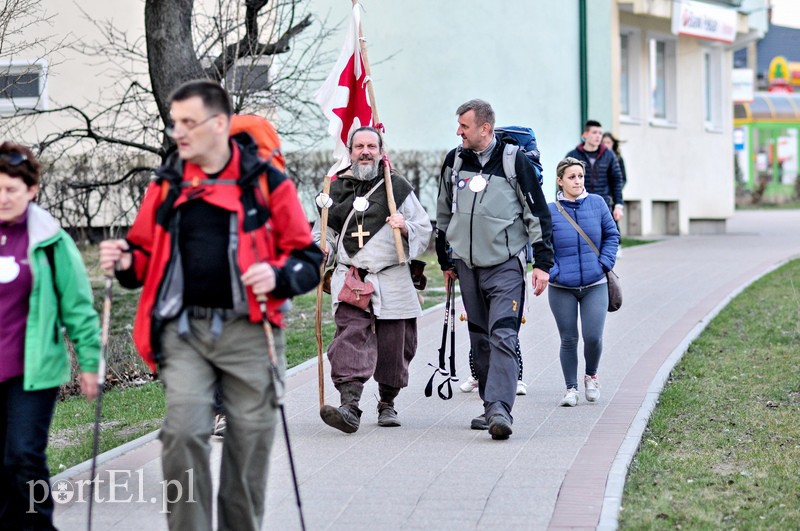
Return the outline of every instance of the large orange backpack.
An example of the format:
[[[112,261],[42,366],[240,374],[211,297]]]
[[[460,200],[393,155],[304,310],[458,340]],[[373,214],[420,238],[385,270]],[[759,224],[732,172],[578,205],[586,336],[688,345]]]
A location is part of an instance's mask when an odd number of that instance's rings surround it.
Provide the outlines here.
[[[256,115],[233,115],[231,118],[230,135],[234,136],[239,133],[248,133],[258,146],[258,152],[260,157],[282,172],[285,172],[285,160],[281,152],[280,139],[277,132],[273,126],[266,118]]]

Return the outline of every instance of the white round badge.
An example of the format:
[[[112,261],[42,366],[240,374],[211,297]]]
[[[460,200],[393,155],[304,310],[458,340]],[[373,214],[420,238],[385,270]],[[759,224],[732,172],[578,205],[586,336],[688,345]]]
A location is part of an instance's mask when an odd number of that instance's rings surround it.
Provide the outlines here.
[[[360,197],[356,197],[353,203],[353,208],[358,212],[363,212],[369,207],[369,202],[367,198],[362,196],[358,196]]]
[[[0,257],[0,283],[9,283],[16,279],[20,271],[20,266],[16,262],[14,256],[8,256],[6,257]]]
[[[469,182],[469,189],[475,193],[478,193],[482,191],[486,188],[487,182],[485,178],[480,174],[479,174],[471,178]]]

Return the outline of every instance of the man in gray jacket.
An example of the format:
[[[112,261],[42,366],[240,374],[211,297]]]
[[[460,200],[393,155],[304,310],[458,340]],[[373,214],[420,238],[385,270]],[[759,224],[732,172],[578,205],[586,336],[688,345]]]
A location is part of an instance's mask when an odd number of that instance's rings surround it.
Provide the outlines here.
[[[512,409],[515,397],[518,364],[515,354],[525,286],[526,263],[525,248],[529,240],[533,246],[535,258],[532,280],[535,296],[540,295],[546,288],[553,259],[550,212],[532,166],[517,148],[499,141],[494,134],[495,115],[490,103],[477,99],[468,101],[458,108],[458,134],[462,139],[462,145],[448,153],[442,166],[437,206],[437,253],[447,284],[458,278],[467,315],[470,338],[479,385],[479,393],[484,402],[484,414],[472,421],[473,429],[488,429],[493,439],[507,439],[512,433]]]

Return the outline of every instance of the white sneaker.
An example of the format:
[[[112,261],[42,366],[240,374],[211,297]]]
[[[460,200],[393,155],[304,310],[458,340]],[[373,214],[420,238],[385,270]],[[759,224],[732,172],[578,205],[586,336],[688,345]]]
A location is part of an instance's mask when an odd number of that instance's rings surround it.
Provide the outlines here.
[[[521,380],[518,380],[517,383],[516,391],[516,395],[526,395],[527,393],[527,387],[525,383]]]
[[[567,390],[565,395],[560,402],[559,405],[565,407],[573,407],[577,405],[579,398],[579,394],[578,390],[574,388],[571,388]]]
[[[467,393],[471,392],[478,388],[480,382],[476,379],[471,376],[460,385],[460,391]]]
[[[585,394],[586,400],[590,402],[594,402],[598,400],[600,396],[600,386],[599,381],[596,375],[594,376],[585,375],[584,378],[585,390]]]

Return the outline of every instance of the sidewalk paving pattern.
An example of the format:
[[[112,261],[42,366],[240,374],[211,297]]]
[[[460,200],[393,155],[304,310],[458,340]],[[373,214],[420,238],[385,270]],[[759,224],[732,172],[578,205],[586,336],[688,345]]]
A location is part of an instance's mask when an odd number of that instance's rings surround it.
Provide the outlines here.
[[[469,421],[483,410],[478,394],[455,391],[452,400],[424,397],[423,390],[432,370],[426,363],[437,363],[443,309],[434,309],[419,320],[419,346],[408,386],[395,402],[403,427],[387,429],[376,426],[377,385],[370,381],[362,398],[362,426],[356,434],[345,435],[324,425],[319,417],[316,364],[307,364],[289,376],[286,406],[306,522],[308,530],[483,529],[576,529],[615,528],[624,474],[667,372],[711,315],[746,285],[786,260],[800,255],[800,211],[743,211],[729,220],[727,235],[681,236],[650,245],[626,249],[617,266],[626,296],[622,310],[607,318],[603,359],[600,366],[602,399],[591,405],[582,398],[577,408],[558,408],[564,387],[558,356],[559,337],[545,295],[531,301],[520,333],[528,395],[518,397],[514,407],[514,433],[508,441],[492,441],[487,432],[470,430]],[[109,500],[108,471],[116,471],[116,499],[129,501],[94,503],[95,529],[166,530],[161,491],[160,443],[153,439],[102,463],[100,497]],[[282,430],[278,429],[271,464],[264,529],[300,529]],[[86,503],[76,502],[77,492],[71,504],[57,504],[56,525],[64,531],[86,528]],[[457,320],[457,371],[462,380],[468,375],[466,324]],[[338,406],[338,395],[326,374],[326,402]],[[69,471],[57,477],[74,483],[89,473]],[[212,463],[219,464],[221,442],[212,442]]]

